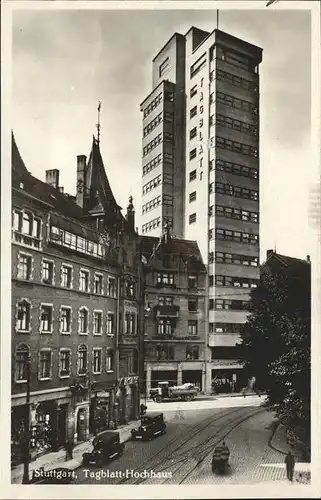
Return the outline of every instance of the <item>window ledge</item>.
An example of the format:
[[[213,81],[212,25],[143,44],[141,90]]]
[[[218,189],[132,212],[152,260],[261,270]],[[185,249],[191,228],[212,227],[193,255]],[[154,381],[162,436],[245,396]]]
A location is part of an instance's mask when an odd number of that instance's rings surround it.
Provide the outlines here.
[[[31,329],[26,330],[22,330],[16,329],[16,333],[20,333],[25,334],[31,333]]]
[[[42,377],[44,378],[41,377],[40,376],[38,380],[41,381],[48,381],[52,379],[52,377]]]
[[[62,379],[70,378],[71,375],[70,374],[68,375],[60,375],[59,378]]]
[[[95,375],[99,375],[103,372],[99,371],[93,371],[93,374]]]
[[[79,332],[78,330],[78,334],[84,336],[88,336],[88,332]]]
[[[113,370],[108,370],[105,372],[109,373],[113,373],[115,371]]]
[[[60,331],[60,334],[63,335],[70,335],[71,333],[71,331],[64,332]]]
[[[26,383],[27,383],[27,380],[15,380],[15,383],[19,384]]]
[[[107,333],[107,336],[113,337],[116,335],[114,334]]]
[[[40,329],[40,334],[43,335],[52,335],[53,333],[52,329],[51,331],[41,331]]]
[[[96,336],[102,336],[102,332],[97,333],[99,332],[94,332],[93,335]]]

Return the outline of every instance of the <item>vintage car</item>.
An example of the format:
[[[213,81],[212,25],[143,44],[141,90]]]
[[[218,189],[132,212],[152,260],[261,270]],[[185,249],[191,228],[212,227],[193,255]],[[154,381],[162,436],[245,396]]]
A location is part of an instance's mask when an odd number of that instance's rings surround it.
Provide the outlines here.
[[[94,438],[93,443],[93,449],[91,452],[87,452],[83,453],[83,465],[89,465],[93,464],[101,467],[104,463],[108,463],[113,458],[121,456],[124,450],[124,443],[120,443],[119,433],[114,431],[104,431]]]
[[[229,449],[226,445],[224,441],[223,443],[216,446],[212,459],[212,470],[214,473],[217,472],[221,474],[224,474],[228,465],[230,453]]]
[[[164,421],[164,417],[162,413],[157,414],[147,414],[141,418],[141,424],[138,429],[131,429],[131,436],[132,440],[140,439],[143,440],[150,440],[154,437],[158,435],[164,434],[166,431],[166,424]]]

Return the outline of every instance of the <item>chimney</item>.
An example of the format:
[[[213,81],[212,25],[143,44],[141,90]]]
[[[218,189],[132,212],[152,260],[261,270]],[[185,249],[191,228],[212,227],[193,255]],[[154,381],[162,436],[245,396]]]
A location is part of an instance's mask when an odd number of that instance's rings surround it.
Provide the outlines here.
[[[267,250],[266,257],[268,260],[274,253],[273,249],[269,249],[271,250]]]
[[[129,198],[129,203],[127,207],[127,212],[126,217],[128,224],[130,232],[135,232],[135,212],[133,204],[133,198],[131,195]]]
[[[310,257],[310,255],[308,255],[306,256],[306,260],[309,264],[311,262]]]
[[[85,181],[86,161],[87,159],[85,155],[78,155],[77,158],[77,178],[76,183],[77,181],[76,190],[76,203],[82,208],[84,208],[84,200],[85,190],[86,188]]]
[[[50,170],[46,170],[45,174],[46,176],[46,183],[56,189],[60,188],[59,187],[59,175],[60,173],[58,169],[52,169]]]
[[[64,187],[60,186],[59,187],[59,192],[62,194],[64,194]]]

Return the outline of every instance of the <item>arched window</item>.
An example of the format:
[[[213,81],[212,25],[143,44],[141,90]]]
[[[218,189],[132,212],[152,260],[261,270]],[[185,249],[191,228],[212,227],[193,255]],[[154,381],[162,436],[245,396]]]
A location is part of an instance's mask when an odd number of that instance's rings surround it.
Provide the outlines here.
[[[16,326],[17,330],[22,331],[28,331],[30,326],[30,303],[25,300],[21,300],[17,305],[17,324]]]
[[[84,307],[79,310],[79,333],[84,334],[88,334],[88,312],[87,308],[84,308]]]
[[[88,367],[88,349],[86,345],[85,344],[81,344],[78,348],[78,375],[84,375],[87,373]]]
[[[15,356],[15,381],[20,381],[18,382],[27,381],[27,372],[26,368],[30,353],[30,349],[28,345],[24,344],[20,344],[16,347]]]

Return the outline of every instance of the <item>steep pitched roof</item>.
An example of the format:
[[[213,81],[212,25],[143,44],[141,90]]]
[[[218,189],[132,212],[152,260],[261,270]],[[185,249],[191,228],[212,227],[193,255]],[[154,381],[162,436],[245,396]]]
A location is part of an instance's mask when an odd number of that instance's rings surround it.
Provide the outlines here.
[[[68,217],[77,219],[81,217],[81,211],[79,206],[69,197],[59,192],[59,190],[40,180],[33,176],[27,169],[23,161],[19,151],[13,133],[12,135],[12,156],[11,160],[12,166],[12,187],[25,195],[30,195],[35,199],[45,203],[51,209]]]
[[[181,239],[171,238],[168,243],[164,244],[160,238],[142,235],[143,236],[139,236],[140,247],[142,256],[148,261],[152,256],[155,249],[157,250],[163,248],[164,253],[168,252],[174,255],[179,255],[186,264],[188,262],[203,271],[206,271],[197,242],[198,241]]]
[[[113,194],[105,169],[100,150],[99,144],[95,138],[93,137],[92,147],[86,170],[86,187],[88,195],[86,198],[85,207],[85,212],[89,213],[102,212],[111,218],[121,219],[121,208],[117,203]]]
[[[277,260],[281,264],[286,267],[308,266],[310,264],[309,261],[302,259],[287,256],[273,252],[268,257],[266,261],[266,263],[271,259],[273,258]]]

